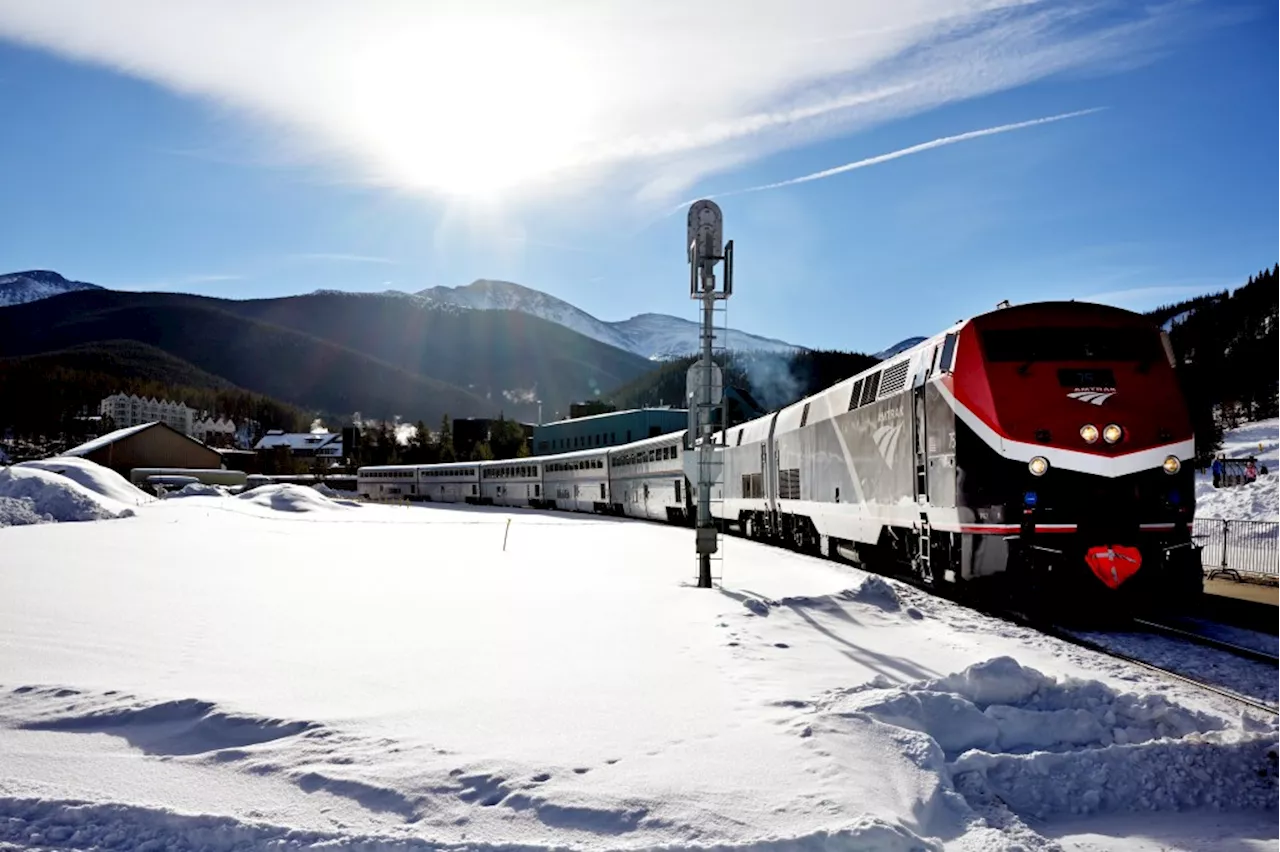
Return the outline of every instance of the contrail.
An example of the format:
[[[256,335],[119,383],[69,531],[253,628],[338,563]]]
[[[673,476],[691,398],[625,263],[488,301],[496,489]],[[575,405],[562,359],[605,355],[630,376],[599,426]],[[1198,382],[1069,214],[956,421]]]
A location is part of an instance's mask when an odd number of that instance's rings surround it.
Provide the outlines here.
[[[933,149],[969,140],[1086,115],[1102,111],[1106,107],[1097,107],[978,130],[940,138],[876,156],[787,180],[702,197],[711,198],[731,196],[785,187],[826,178],[857,169],[870,166]],[[687,208],[691,201],[680,205],[678,209]]]

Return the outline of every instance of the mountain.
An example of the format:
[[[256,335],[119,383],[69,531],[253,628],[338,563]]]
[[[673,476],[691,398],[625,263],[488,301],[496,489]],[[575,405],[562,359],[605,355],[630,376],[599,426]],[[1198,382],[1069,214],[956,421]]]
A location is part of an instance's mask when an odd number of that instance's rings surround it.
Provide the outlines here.
[[[668,360],[696,353],[700,345],[700,327],[697,322],[663,314],[641,314],[627,320],[612,322],[603,321],[569,303],[548,294],[512,282],[482,279],[461,287],[433,287],[420,291],[415,295],[433,304],[458,306],[479,310],[508,310],[532,315],[564,326],[599,341],[651,360]],[[725,344],[729,349],[783,352],[803,351],[803,347],[729,328]]]
[[[56,272],[45,270],[31,270],[27,271],[0,275],[0,307],[27,303],[78,290],[103,289],[97,285],[85,282],[71,281]]]
[[[243,301],[165,293],[122,293],[95,288],[0,309],[0,357],[19,359],[111,341],[133,341],[240,388],[341,419],[358,411],[366,417],[438,421],[443,417],[489,416],[504,411],[511,418],[534,419],[539,398],[547,415],[568,410],[568,404],[628,382],[651,368],[651,362],[542,319],[518,312],[443,309],[409,296],[327,294]],[[173,370],[157,363],[155,371]]]

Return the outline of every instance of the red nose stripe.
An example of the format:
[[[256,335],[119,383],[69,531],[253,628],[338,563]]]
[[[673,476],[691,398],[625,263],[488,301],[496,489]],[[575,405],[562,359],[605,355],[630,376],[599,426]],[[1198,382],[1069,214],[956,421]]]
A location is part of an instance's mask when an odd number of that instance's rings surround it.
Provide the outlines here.
[[[1086,553],[1085,561],[1096,576],[1110,588],[1115,589],[1137,572],[1141,565],[1142,558],[1140,552],[1137,548],[1121,545],[1093,547]]]

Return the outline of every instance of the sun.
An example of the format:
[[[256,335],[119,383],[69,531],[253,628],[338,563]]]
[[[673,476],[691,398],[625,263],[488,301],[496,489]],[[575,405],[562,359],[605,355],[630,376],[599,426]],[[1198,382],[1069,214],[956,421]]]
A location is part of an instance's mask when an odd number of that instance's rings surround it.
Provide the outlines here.
[[[601,96],[578,48],[558,35],[538,32],[536,23],[528,28],[493,21],[485,24],[482,39],[405,36],[362,52],[351,68],[352,83],[343,120],[348,133],[356,137],[357,149],[367,152],[374,168],[401,185],[462,200],[494,200],[530,192],[557,174],[574,169],[586,157],[591,143],[591,119]]]

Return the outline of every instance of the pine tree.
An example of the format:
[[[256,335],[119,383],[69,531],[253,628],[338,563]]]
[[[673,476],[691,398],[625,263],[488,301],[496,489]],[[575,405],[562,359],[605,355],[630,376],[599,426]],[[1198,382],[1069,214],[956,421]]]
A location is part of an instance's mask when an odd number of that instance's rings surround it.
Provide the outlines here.
[[[452,427],[450,418],[447,414],[442,417],[439,442],[439,458],[441,462],[453,462],[457,460],[453,442],[452,431]]]

